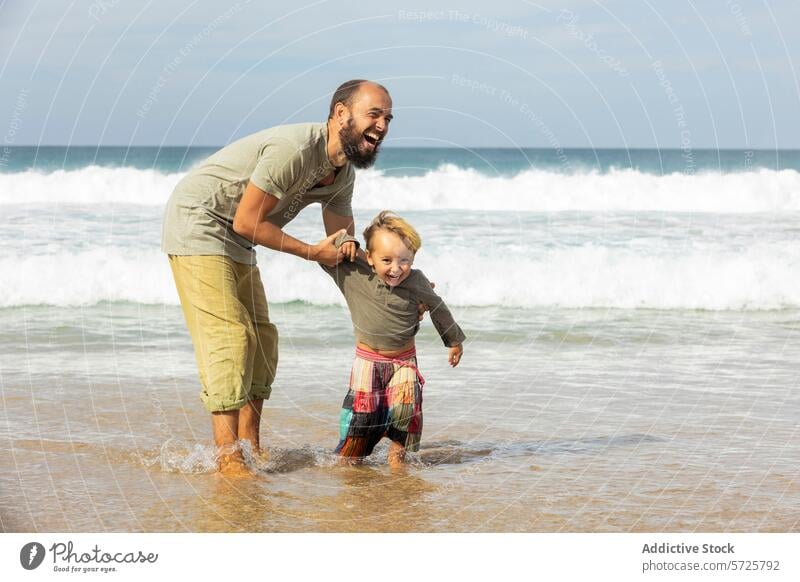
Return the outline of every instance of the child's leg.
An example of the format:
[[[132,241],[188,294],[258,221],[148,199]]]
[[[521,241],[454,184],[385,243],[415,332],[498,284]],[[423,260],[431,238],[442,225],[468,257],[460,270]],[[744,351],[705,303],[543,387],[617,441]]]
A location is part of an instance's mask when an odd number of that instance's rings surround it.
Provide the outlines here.
[[[419,450],[419,446],[422,427],[422,386],[418,379],[416,371],[416,359],[412,358],[408,360],[411,366],[406,366],[394,364],[394,373],[387,389],[388,394],[390,422],[387,431],[388,438],[392,441],[389,452],[389,464],[394,468],[405,464],[406,451],[415,452]]]
[[[373,449],[386,432],[386,424],[388,413],[386,405],[384,370],[386,364],[375,363],[356,356],[351,373],[349,389],[342,405],[339,427],[339,443],[335,451],[339,456],[351,460],[356,459],[361,460],[372,453]],[[391,373],[391,363],[388,369]],[[348,462],[343,464],[357,464]]]
[[[356,464],[372,452],[372,448],[380,437],[375,438],[373,426],[375,422],[373,413],[353,411],[354,409],[361,410],[367,409],[364,403],[366,398],[359,396],[351,388],[344,400],[340,414],[339,432],[340,440],[334,452],[347,461],[340,464]]]
[[[392,441],[388,453],[388,464],[393,468],[403,467],[405,463],[405,455],[406,451],[405,447],[394,441]]]

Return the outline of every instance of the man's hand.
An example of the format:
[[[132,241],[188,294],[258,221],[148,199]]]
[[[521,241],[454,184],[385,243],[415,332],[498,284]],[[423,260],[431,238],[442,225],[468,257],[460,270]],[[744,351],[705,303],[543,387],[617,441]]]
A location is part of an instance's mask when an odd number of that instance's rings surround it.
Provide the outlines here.
[[[345,258],[350,261],[354,261],[357,253],[357,246],[355,242],[349,241],[341,245],[339,249],[339,259],[341,260]]]
[[[355,228],[352,216],[347,216],[339,215],[327,208],[323,208],[322,215],[325,232],[330,234],[336,231],[342,232],[343,228],[350,236],[354,236]],[[339,257],[337,263],[345,259],[352,262],[360,253],[366,261],[364,253],[357,248],[357,244],[352,242],[346,242],[339,248]]]
[[[463,353],[463,347],[462,343],[457,345],[449,348],[448,360],[451,366],[452,367],[456,367],[459,363]]]
[[[311,247],[310,248],[308,259],[316,261],[328,267],[332,267],[338,264],[342,258],[339,251],[334,244],[335,239],[342,234],[346,233],[345,228],[332,234]]]

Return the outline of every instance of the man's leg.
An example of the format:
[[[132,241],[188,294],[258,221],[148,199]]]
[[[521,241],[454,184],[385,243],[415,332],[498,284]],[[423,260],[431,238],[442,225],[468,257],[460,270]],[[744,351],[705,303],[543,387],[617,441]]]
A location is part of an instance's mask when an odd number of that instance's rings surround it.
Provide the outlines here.
[[[221,473],[232,475],[241,474],[248,474],[248,472],[241,449],[238,443],[239,410],[216,412],[212,413],[212,426],[215,444],[217,449],[219,469]]]
[[[238,439],[250,441],[254,454],[260,454],[260,424],[264,400],[270,397],[278,360],[278,330],[269,320],[268,304],[258,266],[248,267],[241,274],[238,285],[238,296],[250,316],[255,334],[256,343],[252,366],[252,381],[249,394],[250,401],[239,411]]]
[[[263,399],[252,399],[238,411],[238,430],[237,434],[239,440],[247,440],[251,443],[254,454],[260,454],[260,423],[263,404]]]
[[[189,331],[195,350],[202,388],[201,397],[208,411],[212,413],[212,428],[218,452],[220,471],[237,473],[245,470],[243,455],[238,445],[239,419],[240,409],[246,405],[252,380],[252,364],[256,347],[256,339],[249,313],[239,299],[237,286],[239,266],[228,258],[215,256],[194,256],[178,257],[170,256],[170,262]]]

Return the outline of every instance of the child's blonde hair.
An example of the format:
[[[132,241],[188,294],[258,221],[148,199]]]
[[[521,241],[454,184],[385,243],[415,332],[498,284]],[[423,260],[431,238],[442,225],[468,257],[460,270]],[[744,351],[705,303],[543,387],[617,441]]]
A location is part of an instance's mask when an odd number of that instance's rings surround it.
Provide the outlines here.
[[[363,234],[366,244],[368,250],[371,250],[371,241],[374,234],[379,230],[386,230],[394,233],[399,236],[408,249],[415,253],[421,248],[422,241],[420,236],[414,228],[405,220],[390,210],[384,210],[377,215],[369,226],[365,230]]]

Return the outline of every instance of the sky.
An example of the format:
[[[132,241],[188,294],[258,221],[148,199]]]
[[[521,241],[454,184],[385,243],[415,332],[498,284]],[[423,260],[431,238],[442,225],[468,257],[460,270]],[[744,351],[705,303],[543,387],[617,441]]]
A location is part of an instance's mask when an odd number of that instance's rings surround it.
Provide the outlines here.
[[[794,0],[554,1],[509,0],[449,2],[429,1],[262,1],[0,0],[0,138],[4,145],[222,145],[244,135],[277,124],[325,120],[331,94],[340,83],[353,78],[375,79],[391,90],[395,116],[386,147],[703,148],[800,149],[800,38],[795,29],[800,19],[800,3]]]

